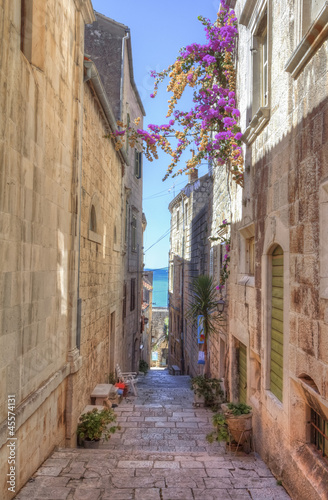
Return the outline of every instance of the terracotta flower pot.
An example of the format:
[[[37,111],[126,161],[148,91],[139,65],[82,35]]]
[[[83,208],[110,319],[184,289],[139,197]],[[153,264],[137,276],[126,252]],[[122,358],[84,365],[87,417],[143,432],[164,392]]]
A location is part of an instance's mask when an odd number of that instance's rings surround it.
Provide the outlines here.
[[[230,414],[227,405],[223,404],[222,403],[221,408],[225,417],[229,431],[232,437],[237,443],[241,445],[245,443],[251,435],[252,427],[252,417],[253,413],[244,414],[235,416]]]
[[[95,449],[99,448],[100,442],[100,440],[84,440],[83,443],[84,448],[89,449]]]

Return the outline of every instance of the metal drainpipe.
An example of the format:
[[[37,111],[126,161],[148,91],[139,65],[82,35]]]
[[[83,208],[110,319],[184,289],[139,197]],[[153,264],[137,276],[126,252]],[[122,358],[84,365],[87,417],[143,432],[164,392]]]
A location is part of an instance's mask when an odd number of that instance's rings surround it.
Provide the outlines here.
[[[127,30],[125,35],[122,40],[122,49],[121,68],[121,73],[120,92],[120,114],[119,112],[120,120],[122,121],[123,101],[123,97],[124,71],[125,49],[125,42],[129,37],[129,30]]]

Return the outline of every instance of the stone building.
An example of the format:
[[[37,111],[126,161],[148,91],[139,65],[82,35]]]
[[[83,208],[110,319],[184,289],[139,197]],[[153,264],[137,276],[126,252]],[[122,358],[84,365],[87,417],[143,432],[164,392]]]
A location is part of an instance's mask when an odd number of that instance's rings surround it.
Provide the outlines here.
[[[83,70],[84,47],[83,42],[84,24],[94,20],[91,1],[41,1],[3,2],[0,7],[1,27],[1,121],[0,142],[1,186],[0,207],[1,229],[1,330],[0,345],[1,409],[0,461],[2,470],[7,470],[7,395],[14,395],[16,419],[15,436],[18,442],[15,469],[16,492],[48,455],[56,444],[65,445],[76,422],[72,422],[73,415],[67,401],[74,374],[80,368],[81,359],[77,345],[78,272],[79,250],[79,211],[81,178]],[[13,497],[3,473],[0,488],[2,498]]]
[[[237,91],[245,149],[245,177],[240,220],[235,219],[231,229],[232,236],[229,321],[230,349],[230,399],[239,400],[242,392],[246,389],[246,400],[253,408],[253,428],[256,449],[294,498],[327,498],[328,484],[327,458],[328,454],[328,287],[327,242],[328,198],[328,44],[327,40],[328,6],[326,1],[304,1],[236,0],[228,4],[234,4],[239,23],[239,39],[237,57]]]
[[[151,355],[151,334],[152,330],[153,318],[153,307],[152,303],[153,299],[153,271],[148,271],[143,273],[143,289],[142,312],[142,321],[141,325],[142,335],[142,340],[141,359],[146,362],[147,362],[150,367]]]
[[[184,373],[194,375],[198,374],[198,351],[197,336],[195,332],[195,326],[190,318],[188,320],[188,309],[190,304],[192,292],[191,287],[193,279],[201,274],[209,274],[209,240],[212,216],[212,196],[213,182],[211,174],[207,174],[198,179],[198,171],[189,174],[189,182],[181,192],[170,202],[169,207],[171,214],[169,265],[169,365],[177,365]]]
[[[126,155],[126,163],[123,169],[123,184],[120,208],[123,224],[120,228],[116,221],[116,250],[123,256],[123,276],[122,291],[123,295],[122,312],[123,323],[120,331],[116,329],[118,333],[115,343],[115,348],[121,360],[123,370],[137,370],[140,357],[140,346],[142,342],[141,323],[143,254],[142,253],[143,229],[142,196],[142,153],[136,148],[130,148],[126,141],[122,153]],[[114,118],[126,124],[132,124],[136,118],[140,118],[139,125],[142,129],[142,119],[145,113],[134,79],[133,70],[131,35],[128,27],[96,12],[96,22],[86,27],[85,42],[85,53],[91,56],[97,67],[106,93],[111,103]],[[120,318],[116,316],[113,320],[120,325]],[[115,238],[113,232],[109,237]]]
[[[74,445],[77,422],[95,384],[105,382],[117,361],[125,368],[132,369],[141,318],[141,280],[138,273],[142,268],[140,247],[142,243],[141,175],[141,155],[127,148],[117,152],[112,140],[104,139],[105,134],[116,129],[115,101],[105,88],[104,80],[89,52],[84,56],[84,24],[96,21],[90,0],[23,1],[19,2],[2,2],[0,9],[1,27],[0,74],[1,87],[0,100],[1,119],[0,128],[0,217],[1,237],[0,312],[1,317],[0,358],[1,395],[0,404],[0,461],[2,470],[6,470],[8,454],[7,442],[8,432],[7,415],[9,394],[11,407],[15,407],[15,427],[13,431],[18,443],[15,458],[15,489],[16,493],[56,446]],[[119,98],[125,114],[130,105],[131,120],[144,113],[133,79],[130,41],[120,38],[124,55],[122,93]],[[1,477],[0,496],[5,499],[14,497],[4,473]],[[124,308],[134,300],[134,309],[124,317]],[[135,288],[129,286],[134,278]]]
[[[152,357],[151,361],[151,365],[155,367],[164,367],[168,365],[168,343],[169,313],[167,308],[161,307],[153,307],[152,316],[151,335]]]

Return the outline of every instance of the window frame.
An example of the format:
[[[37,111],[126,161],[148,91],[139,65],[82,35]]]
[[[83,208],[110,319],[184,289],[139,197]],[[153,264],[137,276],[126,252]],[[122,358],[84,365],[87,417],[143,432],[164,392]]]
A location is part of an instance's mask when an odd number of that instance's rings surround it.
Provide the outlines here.
[[[134,311],[136,306],[136,278],[131,278],[130,289],[130,312]]]
[[[136,149],[135,150],[134,169],[134,174],[137,179],[140,179],[142,175],[142,152],[141,152]]]
[[[131,250],[132,252],[136,252],[137,248],[137,214],[133,212],[132,211],[131,224]]]

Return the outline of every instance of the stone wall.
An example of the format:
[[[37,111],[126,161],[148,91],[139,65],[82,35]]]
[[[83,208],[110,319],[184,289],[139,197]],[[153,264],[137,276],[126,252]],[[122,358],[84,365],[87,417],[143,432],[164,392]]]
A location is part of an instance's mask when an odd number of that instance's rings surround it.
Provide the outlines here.
[[[277,476],[281,478],[292,495],[298,498],[323,498],[327,471],[323,466],[319,454],[311,444],[309,424],[311,407],[323,418],[328,420],[327,369],[327,298],[323,284],[327,271],[326,261],[321,250],[326,241],[322,224],[327,216],[326,192],[327,180],[327,119],[328,113],[327,90],[327,41],[322,37],[320,44],[308,43],[312,36],[320,38],[321,21],[327,14],[327,6],[322,2],[322,16],[312,28],[309,18],[309,37],[302,40],[300,17],[303,3],[279,2],[270,2],[270,9],[265,10],[265,2],[259,2],[256,18],[250,2],[237,2],[236,10],[241,23],[238,56],[238,98],[245,143],[245,185],[241,218],[233,227],[232,242],[230,292],[230,324],[231,398],[238,398],[238,381],[233,373],[238,353],[238,340],[247,347],[247,384],[248,400],[254,410],[254,430],[257,448]],[[283,385],[281,402],[270,390],[270,348],[272,299],[271,295],[272,253],[277,244],[283,249]],[[259,90],[254,84],[257,53],[261,53],[261,46],[255,54],[249,50],[258,43],[257,30],[266,15],[268,42],[268,103],[255,118],[251,100]],[[246,268],[247,239],[252,233],[255,238],[255,277],[250,276]],[[302,59],[300,53],[308,55]]]
[[[77,10],[78,1],[48,1],[35,1],[31,6],[33,12],[27,9],[25,23],[21,22],[21,2],[3,2],[0,7],[1,29],[0,72],[1,85],[0,104],[1,123],[0,128],[0,204],[1,250],[0,305],[1,309],[0,366],[1,393],[0,410],[1,431],[0,436],[0,461],[5,472],[8,450],[5,444],[6,438],[7,394],[16,395],[16,435],[18,439],[16,470],[16,492],[56,446],[65,444],[65,427],[70,421],[72,413],[65,406],[66,391],[70,372],[76,369],[76,339],[78,252],[78,224],[81,146],[83,48],[84,22],[93,22],[93,13],[90,2],[85,2],[81,11]],[[2,474],[0,496],[5,499],[13,496],[7,489],[6,474]]]

